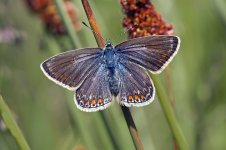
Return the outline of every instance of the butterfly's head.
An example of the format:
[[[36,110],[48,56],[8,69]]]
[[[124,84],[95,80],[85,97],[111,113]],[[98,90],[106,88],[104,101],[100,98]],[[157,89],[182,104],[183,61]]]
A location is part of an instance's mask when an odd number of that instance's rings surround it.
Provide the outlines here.
[[[113,46],[110,40],[107,40],[105,46],[106,49],[113,49]]]

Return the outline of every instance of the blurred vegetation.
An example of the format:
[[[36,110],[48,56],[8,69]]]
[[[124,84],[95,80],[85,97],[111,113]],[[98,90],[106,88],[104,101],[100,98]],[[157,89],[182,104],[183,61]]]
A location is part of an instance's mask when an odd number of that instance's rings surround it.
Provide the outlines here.
[[[67,35],[61,36],[47,33],[45,27],[39,17],[28,9],[24,1],[2,0],[0,3],[0,28],[4,29],[8,27],[14,29],[17,37],[9,42],[0,42],[0,92],[6,102],[11,110],[13,115],[24,135],[31,149],[38,150],[92,149],[114,149],[117,147],[120,149],[134,149],[133,144],[121,112],[119,105],[115,103],[109,108],[104,111],[110,128],[113,132],[113,137],[116,141],[117,145],[112,141],[109,135],[102,119],[100,113],[88,113],[82,112],[75,107],[73,100],[73,92],[69,92],[50,81],[44,76],[39,67],[40,63],[47,58],[58,52],[71,49],[73,46]],[[179,0],[167,1],[154,0],[153,2],[157,9],[168,22],[172,22],[177,35],[181,38],[181,47],[179,53],[171,64],[171,70],[175,103],[175,111],[177,118],[191,149],[204,150],[208,150],[217,149],[222,150],[226,149],[226,70],[226,12],[225,8],[226,4],[225,0],[206,1],[202,0],[198,1],[193,0],[191,1]],[[154,150],[173,149],[172,136],[157,99],[153,103],[145,107],[133,108],[131,110],[145,148]],[[121,22],[123,15],[118,1],[110,0],[101,1],[93,0],[90,2],[105,39],[109,38],[116,44],[126,39],[126,35],[120,36],[122,29]],[[16,142],[0,117],[0,150],[13,150],[19,149]],[[89,29],[82,27],[82,29],[76,33],[82,47],[95,47],[97,46],[92,33]],[[82,6],[80,1],[74,0],[80,20],[87,22]],[[164,73],[159,75],[164,83],[165,78]]]

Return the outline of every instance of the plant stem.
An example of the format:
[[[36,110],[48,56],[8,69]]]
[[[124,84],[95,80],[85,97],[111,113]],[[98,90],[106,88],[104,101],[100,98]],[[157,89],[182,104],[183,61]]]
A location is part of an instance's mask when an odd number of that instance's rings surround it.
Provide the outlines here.
[[[105,42],[102,37],[98,26],[96,22],[96,20],[94,16],[94,14],[89,4],[88,0],[81,0],[86,14],[90,25],[92,29],[94,32],[94,36],[99,47],[103,48],[105,46]]]
[[[114,149],[120,149],[119,146],[119,145],[116,141],[116,139],[115,139],[111,129],[110,130],[110,126],[107,120],[107,117],[104,115],[107,115],[102,112],[100,112],[100,116],[103,121],[103,125],[104,124],[107,131],[109,135],[110,141],[111,139],[112,144],[114,147]]]
[[[8,106],[7,105],[4,101],[1,95],[0,96],[0,114],[2,117],[6,126],[9,130],[15,139],[17,143],[22,150],[30,150],[30,148],[21,131],[19,127],[13,117]]]
[[[149,74],[153,80],[156,90],[157,94],[159,98],[159,101],[164,112],[164,113],[169,125],[174,137],[177,142],[178,145],[181,150],[187,150],[189,149],[183,134],[178,124],[172,108],[171,109],[170,103],[162,86],[158,77],[152,74],[148,71]]]
[[[68,34],[69,34],[71,41],[74,47],[81,47],[79,40],[80,39],[76,36],[75,31],[71,22],[71,18],[70,20],[69,15],[67,15],[67,13],[65,9],[64,4],[62,0],[54,0],[56,6],[59,11],[58,11],[64,24]]]
[[[135,144],[136,149],[141,150],[143,150],[143,145],[139,136],[139,134],[137,130],[131,114],[129,108],[122,106],[121,108],[122,110],[126,121],[132,138],[133,140],[134,146]],[[89,0],[81,0],[86,13],[88,19],[91,27],[94,32],[94,35],[96,40],[99,47],[103,48],[105,42],[102,37],[98,26],[96,22],[96,20],[93,13],[88,1]]]
[[[73,124],[72,128],[76,127],[74,126],[76,125],[79,131],[79,132],[81,135],[87,149],[95,149],[93,150],[97,149],[94,147],[96,146],[94,141],[90,135],[88,131],[87,133],[87,126],[85,125],[85,121],[82,116],[78,113],[75,107],[75,105],[74,100],[73,102],[71,98],[72,96],[69,92],[65,92],[66,94],[66,98],[69,108],[69,112],[71,121]],[[78,136],[77,134],[76,136]]]
[[[139,133],[133,120],[132,116],[128,107],[122,106],[121,107],[122,110],[127,123],[127,125],[129,129],[134,144],[136,149],[138,150],[142,150],[144,149],[143,146],[141,139],[139,135]]]
[[[165,72],[166,82],[167,92],[168,98],[170,102],[170,104],[172,108],[173,112],[174,110],[174,101],[173,90],[172,81],[170,75],[170,65],[166,67]],[[173,140],[174,150],[178,150],[178,146],[176,141],[174,137]]]
[[[173,89],[172,82],[170,75],[170,65],[166,67],[165,72],[166,80],[167,94],[169,98],[170,103],[173,110],[174,110],[174,102],[173,91],[172,87]]]

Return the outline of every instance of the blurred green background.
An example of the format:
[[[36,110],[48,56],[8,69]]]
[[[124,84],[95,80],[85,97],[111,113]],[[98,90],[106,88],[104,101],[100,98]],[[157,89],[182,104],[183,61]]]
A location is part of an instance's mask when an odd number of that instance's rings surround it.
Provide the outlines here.
[[[12,0],[0,0],[0,28],[12,27],[16,32],[19,37],[11,42],[3,42],[0,38],[0,92],[9,106],[31,149],[38,150],[62,150],[99,149],[135,149],[132,142],[130,135],[121,111],[119,105],[115,103],[101,114],[99,113],[88,113],[82,112],[75,107],[73,100],[73,93],[62,88],[46,78],[41,71],[39,66],[41,62],[59,51],[72,49],[72,45],[67,35],[63,36],[55,35],[47,33],[43,24],[38,15],[31,12],[22,0],[18,1]],[[181,39],[181,45],[179,53],[171,64],[171,76],[173,83],[173,91],[175,102],[175,112],[179,123],[191,149],[200,150],[226,150],[226,144],[226,26],[226,0],[220,0],[211,1],[201,0],[197,1],[173,0],[169,1],[159,0],[153,0],[152,2],[167,22],[173,23],[175,32]],[[169,150],[173,149],[172,135],[156,96],[156,101],[145,107],[133,108],[131,110],[145,148],[152,150]],[[116,44],[126,39],[126,35],[119,36],[122,31],[122,27],[121,23],[123,15],[119,2],[115,0],[89,0],[104,37],[110,39]],[[8,130],[4,126],[0,116],[0,150],[14,150],[19,149],[14,139]],[[95,47],[97,46],[92,33],[89,29],[83,27],[77,34],[82,47]],[[77,8],[79,19],[83,21],[87,22],[85,14],[80,1],[73,0],[74,3]],[[160,76],[164,84],[165,82],[165,76],[163,72]],[[108,128],[104,127],[106,122],[109,124]],[[102,120],[103,114],[107,120]],[[108,129],[113,133],[109,135]]]

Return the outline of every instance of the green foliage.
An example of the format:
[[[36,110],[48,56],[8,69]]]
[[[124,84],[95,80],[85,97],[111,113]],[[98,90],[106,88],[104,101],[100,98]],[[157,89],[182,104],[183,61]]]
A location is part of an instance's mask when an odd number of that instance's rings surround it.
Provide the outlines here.
[[[6,44],[0,43],[0,91],[15,117],[17,122],[23,133],[31,149],[51,150],[52,149],[61,150],[83,147],[90,149],[114,149],[115,145],[111,140],[100,114],[98,113],[86,113],[79,111],[73,103],[73,95],[50,81],[43,75],[39,67],[41,62],[54,54],[63,50],[65,51],[74,48],[67,36],[56,36],[46,33],[44,26],[37,15],[28,10],[23,1],[7,0],[9,1],[0,1],[0,26],[11,26],[25,33],[25,39],[22,43]],[[175,104],[175,112],[179,123],[191,149],[205,150],[212,149],[226,149],[225,137],[226,123],[225,111],[226,103],[226,95],[225,91],[226,87],[226,63],[225,58],[226,54],[225,47],[226,36],[225,23],[225,13],[223,0],[209,1],[202,0],[198,1],[182,1],[178,0],[172,1],[155,1],[153,2],[164,18],[173,24],[177,34],[181,39],[181,47],[171,66]],[[159,103],[156,99],[153,103],[145,107],[131,109],[138,129],[140,132],[145,149],[173,149],[172,136],[167,123]],[[125,36],[118,36],[122,30],[121,25],[122,15],[118,1],[108,0],[106,1],[90,1],[92,7],[99,25],[105,38],[109,38],[115,43],[125,40]],[[114,103],[111,107],[104,111],[111,130],[116,141],[120,149],[134,149],[134,147],[118,103]],[[10,134],[9,129],[5,129],[0,126],[0,149],[7,150],[18,149],[14,137]],[[77,34],[82,47],[95,47],[96,43],[91,31],[84,27]],[[87,22],[81,3],[78,1],[74,0],[79,12],[81,20]],[[160,76],[164,83],[164,73]]]

